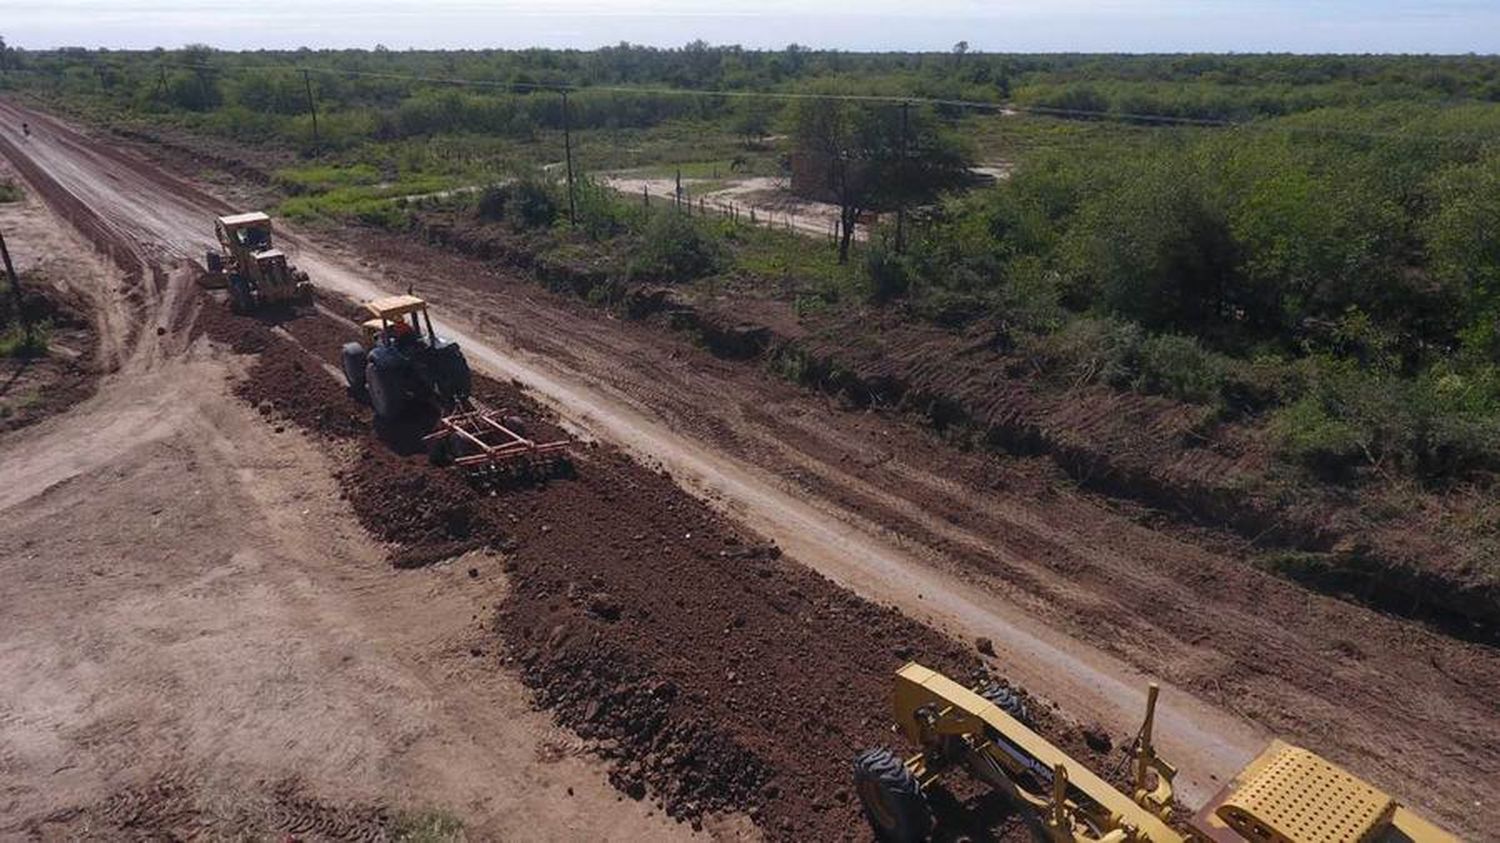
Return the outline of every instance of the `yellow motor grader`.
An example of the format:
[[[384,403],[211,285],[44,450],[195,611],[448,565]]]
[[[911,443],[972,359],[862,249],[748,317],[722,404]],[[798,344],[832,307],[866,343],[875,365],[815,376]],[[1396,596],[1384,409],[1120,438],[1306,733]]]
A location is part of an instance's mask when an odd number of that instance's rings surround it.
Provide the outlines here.
[[[864,751],[855,759],[855,787],[867,817],[879,838],[900,843],[927,838],[933,821],[923,792],[960,767],[1009,798],[1012,803],[1034,810],[1039,836],[1054,843],[1441,843],[1455,843],[1457,839],[1400,805],[1395,799],[1330,762],[1306,750],[1276,740],[1185,823],[1173,822],[1173,781],[1177,769],[1157,755],[1151,742],[1158,688],[1150,686],[1145,720],[1132,746],[1132,794],[1126,795],[1026,726],[1024,706],[1016,696],[995,684],[971,689],[913,661],[897,671],[893,699],[897,727],[920,751],[903,759],[885,748]]]
[[[294,301],[305,302],[311,300],[312,288],[306,273],[290,265],[285,254],[273,245],[271,218],[260,211],[216,218],[215,231],[221,250],[206,252],[208,280],[228,287],[232,309],[239,313],[250,313],[265,305]]]

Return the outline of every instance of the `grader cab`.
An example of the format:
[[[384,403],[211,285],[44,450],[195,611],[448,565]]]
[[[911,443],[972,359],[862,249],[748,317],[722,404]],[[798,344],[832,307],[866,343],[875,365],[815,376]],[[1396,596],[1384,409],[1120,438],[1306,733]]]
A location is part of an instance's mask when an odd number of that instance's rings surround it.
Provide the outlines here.
[[[1131,793],[1129,797],[1029,728],[1008,694],[997,695],[988,687],[971,689],[916,663],[909,663],[897,672],[893,698],[896,727],[921,751],[904,759],[885,749],[866,750],[855,760],[855,787],[868,819],[880,840],[909,843],[926,839],[933,823],[924,793],[948,774],[962,768],[1018,805],[1034,811],[1041,836],[1053,843],[1417,843],[1456,843],[1456,839],[1342,768],[1306,750],[1276,740],[1185,823],[1173,823],[1173,780],[1177,769],[1158,756],[1152,743],[1157,687],[1150,686],[1145,720],[1131,748]]]
[[[274,246],[271,220],[265,213],[253,212],[216,218],[215,231],[221,249],[206,253],[206,264],[210,278],[221,279],[229,291],[231,307],[237,312],[250,313],[266,305],[292,301],[305,302],[311,298],[312,289],[307,274],[290,265],[286,255]]]

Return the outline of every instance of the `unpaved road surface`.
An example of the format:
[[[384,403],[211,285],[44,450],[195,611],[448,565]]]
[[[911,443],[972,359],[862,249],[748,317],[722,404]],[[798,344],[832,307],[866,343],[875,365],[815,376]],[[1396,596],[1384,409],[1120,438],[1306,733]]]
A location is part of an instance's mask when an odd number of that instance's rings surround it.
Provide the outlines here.
[[[1154,531],[1032,473],[1024,463],[998,465],[955,454],[887,421],[831,412],[820,402],[662,337],[646,326],[617,323],[529,287],[527,282],[381,236],[362,242],[358,253],[334,243],[294,240],[299,263],[322,285],[357,296],[417,283],[479,365],[497,375],[522,379],[581,429],[654,459],[748,527],[779,542],[794,558],[861,593],[966,639],[983,634],[995,641],[998,670],[1085,720],[1096,719],[1117,736],[1134,730],[1147,671],[1168,679],[1158,733],[1165,752],[1185,771],[1179,780],[1189,801],[1202,797],[1253,754],[1273,730],[1325,752],[1408,799],[1457,831],[1478,837],[1500,820],[1500,708],[1500,661],[1492,651],[1299,589],[1231,558]],[[105,214],[122,233],[180,255],[197,255],[208,241],[207,219],[225,206],[188,185],[33,114],[44,142],[20,151]],[[21,116],[0,106],[0,126],[15,126]]]
[[[300,839],[378,839],[398,826],[402,813],[436,811],[462,821],[471,839],[686,839],[696,835],[646,804],[621,799],[600,762],[582,755],[582,743],[531,707],[527,691],[513,675],[495,669],[487,618],[506,584],[499,560],[480,554],[418,571],[394,572],[340,495],[328,457],[301,436],[272,426],[228,391],[240,361],[181,330],[201,303],[186,273],[141,278],[93,256],[93,245],[28,205],[0,213],[21,265],[65,261],[68,287],[92,298],[109,373],[94,396],[72,410],[0,439],[0,838],[81,839],[295,836]],[[133,233],[110,242],[148,262],[158,253]]]

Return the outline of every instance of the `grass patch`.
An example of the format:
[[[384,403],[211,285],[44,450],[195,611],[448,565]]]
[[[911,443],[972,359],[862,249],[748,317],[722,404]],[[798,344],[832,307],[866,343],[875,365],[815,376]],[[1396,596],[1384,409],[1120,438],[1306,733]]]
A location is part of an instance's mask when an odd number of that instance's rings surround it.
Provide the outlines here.
[[[448,813],[432,809],[409,812],[403,812],[397,816],[392,828],[392,839],[401,843],[447,843],[466,840],[462,822]]]
[[[458,186],[454,178],[442,176],[414,176],[393,182],[339,187],[321,193],[295,196],[281,203],[278,213],[292,220],[305,222],[322,218],[354,218],[367,223],[387,226],[404,219],[405,215],[401,207],[406,197],[438,192]]]
[[[360,163],[348,165],[322,165],[282,169],[275,174],[274,179],[277,185],[296,195],[312,193],[326,193],[340,188],[375,185],[381,181],[381,174],[373,165]]]
[[[19,326],[13,326],[0,335],[0,357],[17,358],[31,358],[44,356],[48,350],[51,326],[49,322],[43,322],[34,325],[30,338]]]
[[[733,228],[731,237],[735,268],[752,275],[768,279],[780,279],[811,290],[841,289],[852,290],[861,283],[861,270],[854,255],[849,264],[838,264],[836,248],[825,240],[767,227],[742,225]],[[852,249],[862,248],[862,244],[855,243]]]
[[[11,203],[20,201],[24,198],[24,194],[20,186],[10,179],[0,179],[0,203]]]

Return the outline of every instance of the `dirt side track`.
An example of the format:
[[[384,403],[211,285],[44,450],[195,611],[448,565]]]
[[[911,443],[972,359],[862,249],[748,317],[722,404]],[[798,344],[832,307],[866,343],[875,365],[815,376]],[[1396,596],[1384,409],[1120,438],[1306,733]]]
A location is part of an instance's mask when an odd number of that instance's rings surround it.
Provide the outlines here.
[[[767,383],[753,370],[713,359],[645,326],[614,323],[492,268],[384,236],[358,244],[394,287],[419,279],[424,293],[471,332],[514,337],[516,359],[549,359],[557,371],[594,383],[593,395],[627,418],[648,417],[674,433],[781,478],[780,492],[848,525],[849,547],[897,546],[904,562],[885,592],[877,573],[853,582],[861,593],[881,595],[904,613],[972,633],[964,615],[921,595],[981,594],[996,607],[1048,623],[1028,627],[1066,651],[1105,672],[1088,677],[1136,682],[1121,666],[1139,666],[1203,697],[1212,707],[1178,709],[1179,729],[1198,725],[1222,740],[1195,740],[1174,749],[1178,762],[1205,787],[1237,765],[1270,730],[1311,745],[1406,797],[1457,831],[1477,837],[1500,821],[1495,794],[1500,773],[1500,661],[1492,649],[1447,639],[1412,624],[1321,596],[1244,567],[1243,561],[1155,533],[1070,492],[1024,461],[989,461],[953,453],[910,431],[869,416],[841,415],[794,389]],[[221,206],[179,182],[59,125],[47,130],[67,137],[69,150],[50,150],[53,163],[71,171],[59,192],[85,191],[122,229],[187,256],[199,245],[176,229]],[[1068,709],[1104,720],[1118,736],[1136,704],[1115,705],[1053,663],[1029,664],[997,634],[997,646],[1026,686],[1064,699]],[[319,279],[348,283],[335,249],[300,242]],[[136,207],[110,205],[119,189],[90,168],[108,170],[159,206],[140,219]],[[777,525],[751,502],[731,496],[720,504],[773,536]],[[835,563],[808,546],[795,554],[818,569]]]

